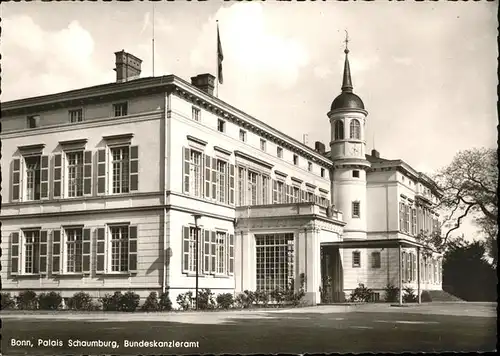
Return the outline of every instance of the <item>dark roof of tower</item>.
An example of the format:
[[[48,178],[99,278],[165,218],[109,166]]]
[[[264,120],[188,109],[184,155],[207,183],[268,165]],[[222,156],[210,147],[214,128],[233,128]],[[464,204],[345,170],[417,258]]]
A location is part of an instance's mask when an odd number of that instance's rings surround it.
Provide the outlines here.
[[[333,101],[331,106],[331,110],[344,109],[365,109],[364,104],[360,97],[353,93],[353,88],[348,57],[349,50],[346,47],[345,51],[345,59],[343,77],[342,89],[342,93],[336,97]]]

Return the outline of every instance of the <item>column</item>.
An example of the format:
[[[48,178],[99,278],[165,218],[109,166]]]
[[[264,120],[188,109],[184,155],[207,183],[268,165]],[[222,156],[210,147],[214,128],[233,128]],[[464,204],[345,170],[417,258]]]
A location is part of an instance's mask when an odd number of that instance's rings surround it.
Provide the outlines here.
[[[402,281],[402,257],[401,244],[399,244],[398,247],[398,268],[399,272],[398,274],[399,294],[399,305],[402,305],[403,286]]]
[[[305,232],[305,243],[306,251],[305,255],[306,271],[306,282],[305,291],[306,293],[305,298],[310,304],[315,305],[320,302],[320,296],[319,291],[321,271],[319,235],[319,230],[308,228]]]
[[[420,275],[420,247],[417,247],[417,289],[418,299],[418,303],[421,304],[421,294]]]

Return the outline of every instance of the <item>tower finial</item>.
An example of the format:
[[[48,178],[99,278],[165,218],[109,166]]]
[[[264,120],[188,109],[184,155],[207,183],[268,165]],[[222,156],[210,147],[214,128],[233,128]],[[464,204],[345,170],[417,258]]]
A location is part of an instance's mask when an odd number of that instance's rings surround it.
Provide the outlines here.
[[[343,92],[352,92],[353,90],[352,82],[351,78],[350,69],[348,58],[349,49],[348,48],[349,39],[347,30],[345,30],[346,34],[346,38],[345,38],[344,42],[346,46],[344,52],[346,57],[345,58],[342,89]]]

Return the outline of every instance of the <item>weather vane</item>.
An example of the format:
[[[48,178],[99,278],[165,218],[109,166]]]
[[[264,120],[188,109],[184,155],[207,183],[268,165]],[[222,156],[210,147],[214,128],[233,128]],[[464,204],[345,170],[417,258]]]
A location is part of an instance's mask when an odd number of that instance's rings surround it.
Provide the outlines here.
[[[344,41],[345,45],[345,52],[347,53],[349,52],[348,47],[349,39],[348,35],[348,31],[346,30],[345,29],[346,35],[346,37]]]

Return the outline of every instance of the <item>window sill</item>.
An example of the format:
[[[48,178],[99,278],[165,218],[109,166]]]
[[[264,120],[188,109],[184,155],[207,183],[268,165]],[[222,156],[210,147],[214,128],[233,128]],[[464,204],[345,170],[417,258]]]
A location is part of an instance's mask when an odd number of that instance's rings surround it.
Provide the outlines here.
[[[21,274],[18,274],[12,275],[12,278],[38,278],[43,277],[47,275],[47,273],[28,274],[25,273]]]
[[[111,276],[122,277],[128,277],[137,275],[137,272],[104,272],[100,273],[96,272],[96,275],[99,276],[106,276],[113,277]]]

